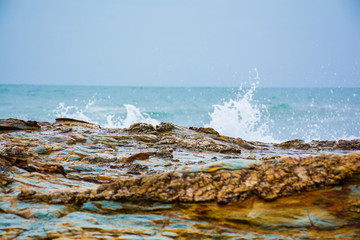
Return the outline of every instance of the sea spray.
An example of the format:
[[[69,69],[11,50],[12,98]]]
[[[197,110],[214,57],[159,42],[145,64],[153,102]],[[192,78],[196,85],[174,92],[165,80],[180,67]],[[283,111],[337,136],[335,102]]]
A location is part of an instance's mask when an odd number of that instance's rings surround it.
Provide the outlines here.
[[[325,140],[353,139],[360,138],[360,88],[259,88],[253,89],[246,95],[249,89],[243,88],[239,90],[232,88],[208,88],[198,87],[190,88],[178,87],[174,88],[154,87],[105,87],[59,86],[0,85],[0,118],[17,118],[28,120],[53,122],[58,117],[66,117],[75,118],[99,124],[105,126],[126,127],[130,122],[143,121],[149,122],[150,118],[158,121],[171,122],[177,125],[202,127],[210,125],[221,132],[218,126],[228,125],[228,130],[222,134],[261,141],[270,136],[275,140],[284,141],[297,138],[309,141],[314,139]],[[124,104],[136,106],[140,113],[132,115],[131,110],[126,108]],[[241,120],[239,118],[237,109],[245,108],[246,105],[248,109],[240,112]],[[251,81],[259,78],[254,70]],[[216,111],[221,119],[215,122]],[[232,111],[236,113],[229,117],[224,117]],[[242,129],[238,126],[239,121],[244,123]],[[255,121],[245,121],[246,117]],[[215,111],[214,105],[219,105]],[[239,102],[244,103],[241,108]],[[218,112],[222,109],[222,115]]]
[[[85,121],[101,125],[108,128],[128,128],[131,124],[140,122],[155,125],[159,124],[161,122],[151,118],[147,113],[141,113],[140,109],[130,104],[124,104],[126,112],[126,117],[117,116],[116,118],[114,114],[108,114],[102,115],[101,119],[97,121],[99,113],[104,109],[94,106],[97,101],[89,100],[85,107],[81,108],[81,107],[75,105],[70,106],[66,106],[62,101],[59,105],[53,112],[57,118],[71,118]],[[106,119],[106,122],[103,120]]]
[[[130,126],[131,124],[140,122],[142,123],[146,123],[154,125],[158,125],[160,122],[156,120],[151,118],[148,114],[140,112],[140,109],[130,104],[124,104],[127,113],[125,119],[120,118],[116,118],[118,119],[113,121],[114,115],[108,115],[107,118],[107,123],[103,126],[110,128],[126,128]]]
[[[61,102],[59,105],[53,112],[57,118],[70,118],[91,122],[98,124],[98,123],[91,120],[85,113],[86,111],[90,106],[94,104],[94,101],[89,101],[89,102],[85,107],[84,109],[79,108],[81,107],[75,106],[65,106],[65,103]]]
[[[235,137],[240,137],[246,140],[253,141],[274,142],[278,142],[273,137],[268,134],[269,131],[267,111],[266,106],[262,104],[258,104],[254,103],[253,98],[254,93],[258,85],[257,83],[251,85],[251,89],[247,89],[240,88],[234,99],[231,98],[227,101],[225,101],[221,104],[212,105],[214,109],[212,113],[209,113],[211,119],[210,123],[205,125],[205,127],[212,127],[224,135]]]

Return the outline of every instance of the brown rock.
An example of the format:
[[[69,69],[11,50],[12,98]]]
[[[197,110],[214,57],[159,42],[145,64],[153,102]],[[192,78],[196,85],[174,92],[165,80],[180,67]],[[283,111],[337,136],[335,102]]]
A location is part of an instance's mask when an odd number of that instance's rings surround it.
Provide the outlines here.
[[[360,174],[360,153],[352,153],[344,156],[340,156],[332,154],[326,155],[320,155],[316,157],[296,158],[286,157],[274,162],[267,162],[257,165],[251,169],[246,169],[230,171],[221,170],[212,173],[198,172],[194,173],[172,172],[128,178],[109,184],[104,184],[97,189],[96,193],[91,199],[151,201],[170,202],[178,201],[183,202],[190,202],[213,201],[224,203],[241,201],[253,196],[269,201],[301,192],[310,191],[321,188],[328,185],[333,185],[359,174]],[[76,192],[61,192],[68,197],[58,199],[59,194],[44,195],[37,193],[35,199],[52,199],[56,198],[58,203],[68,203],[77,202],[91,198],[86,193]]]
[[[139,153],[132,155],[131,156],[124,159],[124,162],[127,163],[131,163],[136,160],[145,160],[149,159],[150,155],[151,154],[144,152],[140,152],[142,153]]]
[[[206,134],[212,134],[218,136],[220,136],[219,132],[218,132],[212,128],[201,128],[203,127],[197,129],[198,132],[208,133]]]
[[[334,147],[336,143],[336,141],[328,141],[324,140],[322,141],[318,140],[314,140],[309,143],[310,144],[312,148],[326,149],[330,149]]]
[[[133,123],[128,129],[124,129],[130,132],[137,133],[151,133],[155,132],[155,129],[153,125],[145,123]]]
[[[276,146],[285,149],[295,148],[296,149],[301,149],[305,150],[310,148],[310,146],[309,144],[304,142],[304,140],[298,139],[293,139],[295,140],[291,140],[278,144],[273,144]]]
[[[353,212],[360,213],[360,199],[355,199],[357,200],[351,200],[346,202],[345,204],[347,208],[347,210]]]
[[[40,130],[41,128],[36,121],[25,121],[17,119],[10,118],[8,119],[0,119],[0,133],[3,132],[11,131],[28,130]]]
[[[173,130],[175,127],[175,125],[169,122],[161,122],[160,124],[156,126],[156,131],[161,132],[165,132]]]
[[[52,125],[55,126],[59,126],[68,127],[66,128],[73,126],[80,126],[88,128],[100,128],[100,126],[96,124],[91,123],[81,120],[74,119],[70,118],[56,118],[56,122]]]
[[[351,150],[360,150],[360,139],[355,139],[353,140],[341,140],[337,141],[336,145],[335,146],[336,149]]]
[[[20,157],[18,156],[0,156],[0,161],[4,162],[7,166],[15,166],[25,170],[29,172],[50,173],[54,174],[59,173],[65,176],[66,176],[66,173],[64,167],[58,164],[35,164],[37,165],[30,164],[30,160],[26,159],[25,156]]]
[[[156,157],[162,158],[166,158],[173,159],[173,149],[171,148],[167,148],[163,149],[160,149],[152,154]]]

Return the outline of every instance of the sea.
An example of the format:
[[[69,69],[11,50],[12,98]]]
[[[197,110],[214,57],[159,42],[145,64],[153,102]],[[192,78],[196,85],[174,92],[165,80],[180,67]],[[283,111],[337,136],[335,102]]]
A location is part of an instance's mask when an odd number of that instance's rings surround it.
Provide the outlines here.
[[[256,84],[245,87],[140,87],[98,86],[61,86],[39,85],[8,85],[0,84],[0,118],[16,118],[26,120],[46,121],[52,123],[59,117],[68,117],[95,123],[107,128],[126,128],[137,121],[156,125],[162,122],[171,122],[177,125],[203,127],[211,127],[224,135],[241,138],[248,141],[279,142],[294,139],[302,139],[306,141],[319,140],[360,139],[360,88],[263,88]]]

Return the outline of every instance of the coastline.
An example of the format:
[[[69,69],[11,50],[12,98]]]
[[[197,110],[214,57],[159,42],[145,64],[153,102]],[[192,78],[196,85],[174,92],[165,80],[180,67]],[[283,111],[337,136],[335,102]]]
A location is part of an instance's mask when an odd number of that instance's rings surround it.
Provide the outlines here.
[[[319,239],[329,236],[340,236],[346,239],[355,239],[360,237],[359,227],[360,223],[360,152],[360,139],[305,142],[299,139],[278,143],[249,142],[243,139],[224,136],[211,128],[185,127],[166,122],[155,126],[144,123],[133,124],[128,129],[106,128],[84,121],[67,118],[58,118],[55,123],[0,119],[0,157],[2,169],[0,213],[4,219],[0,226],[0,237],[7,239],[45,238],[70,237],[76,238],[95,237],[99,235],[129,239],[154,238],[158,239],[219,238],[223,239],[242,238],[271,239],[271,236]],[[46,229],[34,227],[46,221]]]

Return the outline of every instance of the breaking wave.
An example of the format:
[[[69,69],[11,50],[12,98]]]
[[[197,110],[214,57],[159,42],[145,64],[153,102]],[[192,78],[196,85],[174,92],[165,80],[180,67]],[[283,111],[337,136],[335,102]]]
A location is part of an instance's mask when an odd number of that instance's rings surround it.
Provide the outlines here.
[[[54,117],[64,117],[77,119],[98,124],[108,128],[127,128],[134,123],[141,122],[156,125],[163,121],[185,126],[212,127],[223,135],[242,138],[249,141],[276,142],[299,138],[306,141],[317,140],[359,139],[360,94],[357,89],[270,89],[258,88],[258,82],[248,87],[241,87],[237,90],[225,89],[195,89],[191,92],[186,89],[131,89],[131,94],[125,95],[130,89],[119,89],[115,92],[105,93],[100,91],[89,99],[87,95],[71,100],[73,96],[64,98],[54,103],[50,110],[48,105],[39,105],[47,115],[47,117],[42,116],[40,110],[35,111],[28,119],[53,121]],[[259,80],[257,75],[251,80]],[[117,94],[121,90],[124,94]],[[220,97],[226,97],[219,101]]]
[[[123,104],[126,109],[126,117],[123,119],[119,117],[118,118],[114,120],[114,115],[107,115],[107,122],[104,126],[104,127],[113,128],[126,128],[130,126],[131,124],[140,122],[142,123],[146,123],[154,125],[158,125],[160,123],[158,120],[151,118],[148,114],[144,113],[141,113],[139,109],[133,105],[129,104]]]
[[[116,116],[113,114],[108,114],[109,110],[108,108],[102,108],[94,106],[95,102],[94,100],[89,100],[85,107],[73,106],[67,106],[62,101],[57,108],[53,112],[56,118],[72,118],[98,124],[104,127],[111,128],[128,128],[131,124],[136,123],[148,123],[154,125],[160,124],[160,122],[152,118],[146,113],[141,113],[140,109],[130,104],[124,104],[125,112],[125,116]],[[114,111],[123,111],[123,109],[115,108]],[[106,119],[106,122],[103,120]]]
[[[213,112],[208,114],[210,117],[210,122],[203,127],[211,127],[218,131],[224,135],[234,137],[239,137],[250,141],[277,142],[269,133],[269,125],[270,121],[266,106],[258,103],[252,99],[257,87],[257,83],[248,88],[239,88],[234,97],[224,101],[220,104],[213,105]],[[77,119],[97,124],[107,128],[128,128],[131,124],[140,122],[154,125],[158,125],[162,119],[157,120],[153,118],[148,114],[141,111],[141,109],[131,104],[127,104],[112,106],[98,103],[93,96],[90,100],[84,101],[76,101],[67,106],[64,102],[59,103],[58,107],[52,111],[53,117],[60,118],[60,117]],[[181,114],[186,115],[186,111],[180,113]]]
[[[71,118],[81,120],[98,124],[98,123],[93,121],[86,115],[86,111],[96,102],[92,101],[89,101],[89,103],[85,106],[84,110],[81,108],[77,106],[66,106],[64,102],[59,103],[59,106],[52,112],[54,113],[56,118]]]
[[[240,137],[246,140],[252,141],[275,142],[279,142],[269,135],[269,124],[270,120],[268,116],[266,106],[262,104],[256,104],[253,100],[253,95],[259,83],[254,83],[250,89],[246,89],[240,88],[234,99],[231,98],[221,104],[217,104],[213,105],[213,112],[209,114],[211,118],[210,123],[205,125],[205,127],[212,127],[224,135],[234,137]]]

